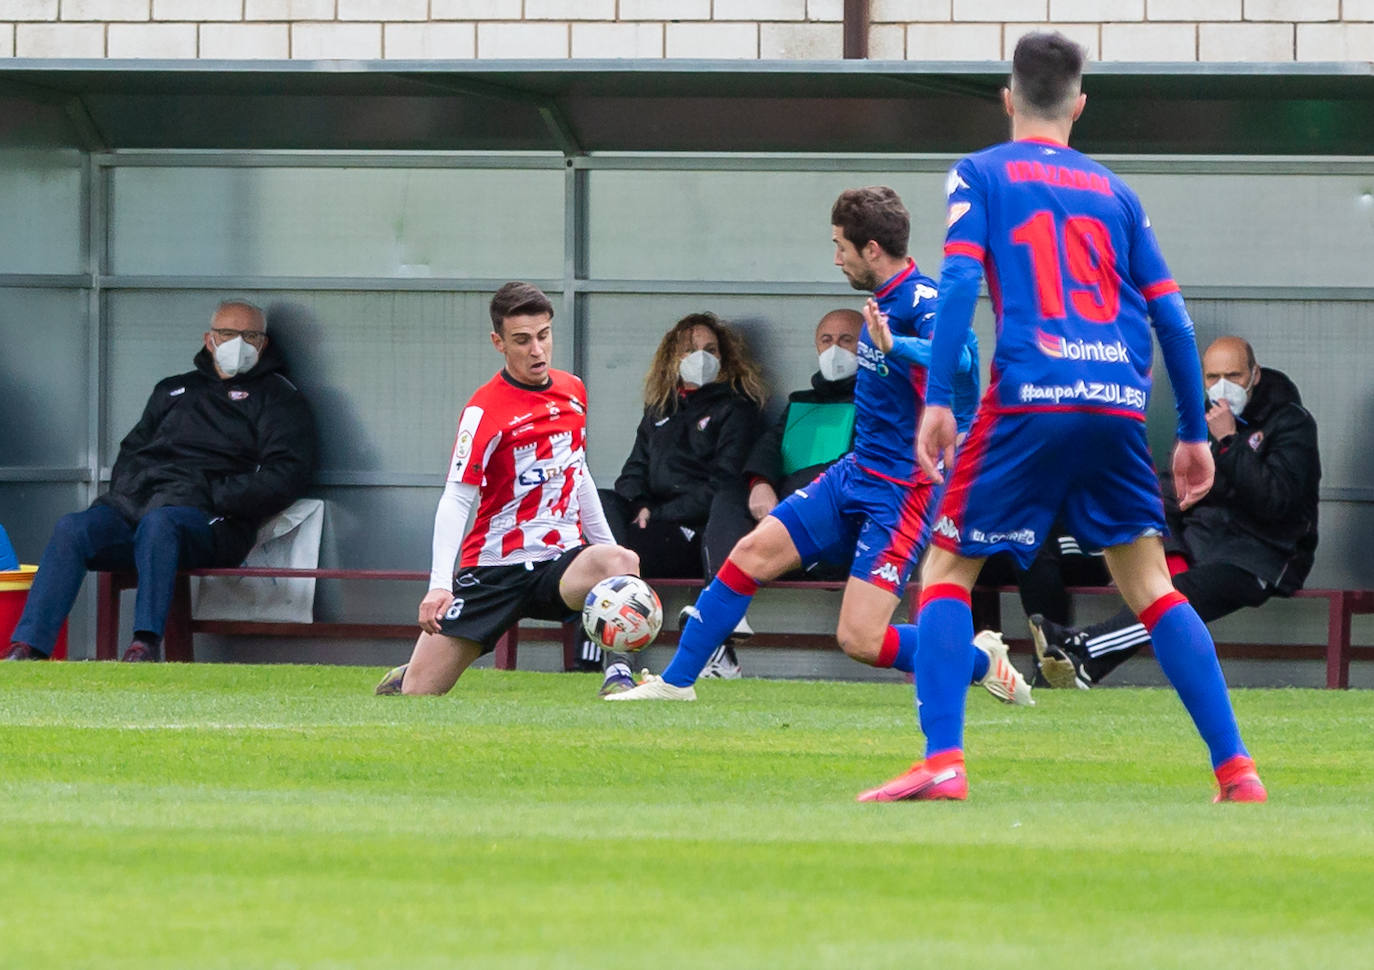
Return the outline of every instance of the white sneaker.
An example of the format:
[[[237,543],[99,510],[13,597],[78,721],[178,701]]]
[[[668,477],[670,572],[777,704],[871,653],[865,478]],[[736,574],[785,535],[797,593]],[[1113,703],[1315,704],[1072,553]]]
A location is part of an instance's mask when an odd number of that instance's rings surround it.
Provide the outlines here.
[[[734,651],[729,644],[724,644],[713,653],[700,674],[701,678],[724,679],[739,679],[742,675],[742,668]]]
[[[987,655],[989,662],[988,672],[979,682],[992,696],[1005,703],[1023,706],[1035,706],[1030,687],[1021,674],[1008,660],[1008,649],[999,631],[984,630],[975,636],[973,645]]]
[[[696,701],[694,686],[678,687],[664,682],[660,676],[651,674],[646,671],[642,673],[642,680],[636,687],[622,692],[606,695],[603,700],[614,701],[664,700],[689,701]]]

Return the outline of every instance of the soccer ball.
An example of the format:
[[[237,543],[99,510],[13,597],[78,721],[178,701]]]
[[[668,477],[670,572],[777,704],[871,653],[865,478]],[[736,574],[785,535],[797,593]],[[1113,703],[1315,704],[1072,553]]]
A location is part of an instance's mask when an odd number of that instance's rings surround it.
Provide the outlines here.
[[[620,575],[601,580],[587,594],[582,616],[584,629],[591,641],[614,652],[635,652],[649,645],[659,633],[663,619],[661,602],[652,588],[638,576]]]

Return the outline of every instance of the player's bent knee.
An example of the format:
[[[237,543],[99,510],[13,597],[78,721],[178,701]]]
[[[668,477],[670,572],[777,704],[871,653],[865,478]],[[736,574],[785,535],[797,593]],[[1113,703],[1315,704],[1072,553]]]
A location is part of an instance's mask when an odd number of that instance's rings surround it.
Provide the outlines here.
[[[845,654],[854,660],[871,665],[877,661],[881,651],[884,628],[875,632],[857,624],[841,622],[837,629],[836,638],[839,645]]]
[[[782,528],[779,522],[775,528],[766,519],[738,541],[728,557],[735,565],[752,578],[761,582],[771,580],[786,570],[795,556],[784,528],[781,540],[776,532]]]

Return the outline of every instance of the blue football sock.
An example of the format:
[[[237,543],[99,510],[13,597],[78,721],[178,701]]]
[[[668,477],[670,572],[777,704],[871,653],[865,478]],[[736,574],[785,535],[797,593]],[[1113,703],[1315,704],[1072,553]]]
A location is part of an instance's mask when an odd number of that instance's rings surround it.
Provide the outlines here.
[[[974,666],[973,654],[981,652],[972,646],[973,626],[967,590],[953,584],[937,584],[924,591],[917,625],[919,646],[915,660],[915,672],[918,720],[926,739],[926,756],[953,749],[962,749],[965,701]]]
[[[682,688],[694,683],[712,654],[732,632],[746,613],[757,585],[727,559],[715,578],[699,596],[695,604],[695,615],[690,618],[681,632],[675,654],[661,677],[667,683]],[[737,592],[725,579],[750,592]]]
[[[1168,595],[1142,612],[1141,619],[1150,633],[1157,662],[1175,689],[1209,749],[1213,768],[1237,755],[1246,755],[1211,635],[1194,609],[1180,593]]]

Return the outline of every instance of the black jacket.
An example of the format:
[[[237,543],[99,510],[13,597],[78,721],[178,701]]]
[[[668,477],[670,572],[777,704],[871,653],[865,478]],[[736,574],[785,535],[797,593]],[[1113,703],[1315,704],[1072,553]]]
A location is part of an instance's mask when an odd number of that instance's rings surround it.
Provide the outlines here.
[[[811,378],[812,389],[794,391],[788,395],[788,405],[775,423],[764,432],[752,448],[743,468],[747,479],[762,479],[768,482],[779,496],[785,496],[806,485],[842,455],[837,455],[828,461],[797,470],[785,477],[782,472],[782,448],[791,404],[853,403],[856,378],[852,376],[839,381],[827,381],[818,370]]]
[[[1311,567],[1317,542],[1318,490],[1321,475],[1316,422],[1301,404],[1300,394],[1290,379],[1279,371],[1263,368],[1250,400],[1238,420],[1236,434],[1210,444],[1216,465],[1215,483],[1206,497],[1194,507],[1180,514],[1166,475],[1166,513],[1172,535],[1168,548],[1186,553],[1192,563],[1223,562],[1239,566],[1288,595],[1301,588]]]
[[[676,408],[663,417],[647,407],[637,430],[635,444],[613,489],[637,511],[649,507],[652,519],[702,526],[707,520],[713,495],[722,488],[740,488],[742,465],[758,431],[760,411],[753,401],[720,382],[714,382],[678,398]]]
[[[206,348],[194,356],[196,370],[160,381],[154,388],[140,420],[122,441],[112,472],[110,490],[95,501],[112,507],[133,525],[152,509],[170,505],[194,506],[213,518],[217,561],[240,561],[252,546],[260,523],[298,498],[311,482],[315,461],[315,434],[312,414],[302,394],[283,374],[284,361],[270,341],[257,365],[246,374],[221,381]]]

